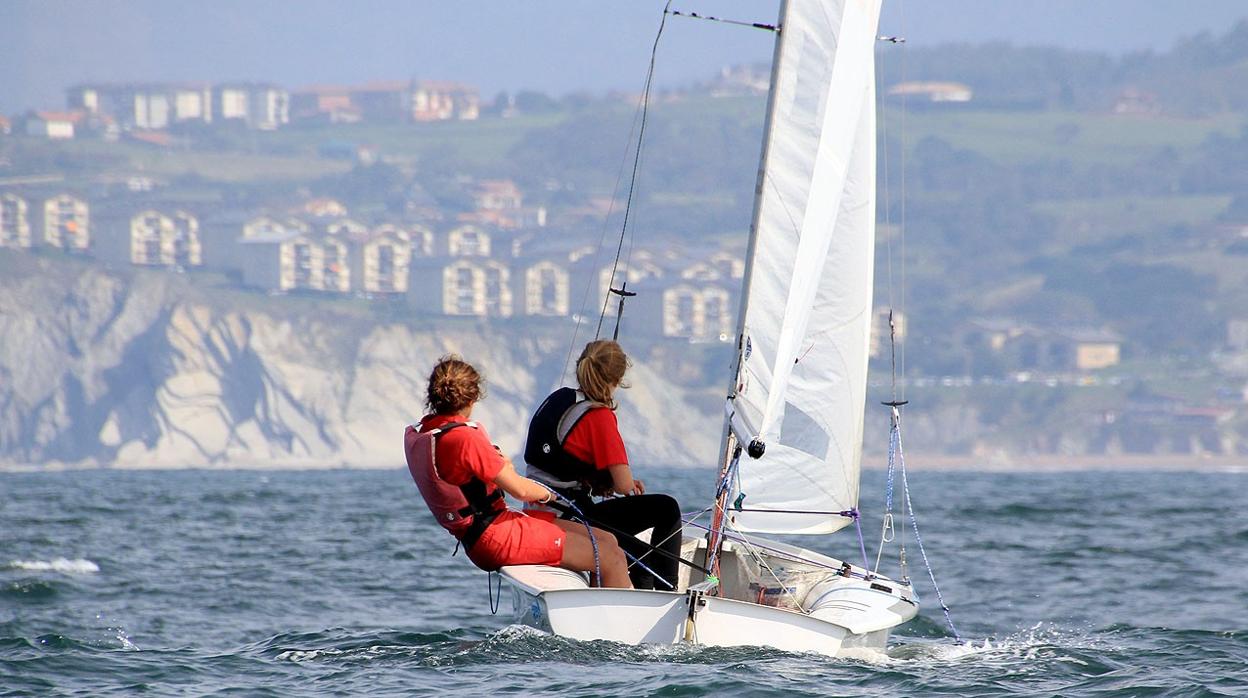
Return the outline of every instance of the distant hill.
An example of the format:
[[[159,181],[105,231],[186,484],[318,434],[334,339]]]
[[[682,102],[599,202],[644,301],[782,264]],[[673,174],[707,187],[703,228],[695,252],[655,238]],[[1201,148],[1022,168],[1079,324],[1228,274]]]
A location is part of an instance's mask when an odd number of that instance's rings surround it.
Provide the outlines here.
[[[1205,33],[1180,40],[1172,49],[1164,52],[1133,52],[1119,57],[1099,51],[1017,46],[1003,43],[952,45],[911,49],[904,62],[895,52],[886,52],[881,63],[885,83],[907,80],[956,80],[973,87],[979,106],[1019,109],[1072,109],[1109,111],[1119,108],[1154,110],[1172,114],[1199,115],[1248,110],[1248,19],[1241,20],[1225,33]]]

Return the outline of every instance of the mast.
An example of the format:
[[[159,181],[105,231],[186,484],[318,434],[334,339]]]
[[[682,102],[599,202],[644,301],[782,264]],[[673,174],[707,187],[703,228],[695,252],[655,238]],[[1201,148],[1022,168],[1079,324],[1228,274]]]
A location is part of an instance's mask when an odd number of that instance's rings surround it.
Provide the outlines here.
[[[737,350],[733,361],[728,389],[729,400],[736,394],[745,338],[745,325],[750,286],[758,237],[762,195],[764,191],[776,94],[776,85],[781,59],[789,0],[781,0],[778,16],[767,102],[763,126],[763,133],[753,206],[737,320]],[[718,576],[718,559],[723,540],[722,535],[728,495],[731,489],[728,481],[741,454],[741,447],[731,429],[732,412],[726,414],[721,439],[721,467],[717,480],[712,522],[707,540],[707,567]]]

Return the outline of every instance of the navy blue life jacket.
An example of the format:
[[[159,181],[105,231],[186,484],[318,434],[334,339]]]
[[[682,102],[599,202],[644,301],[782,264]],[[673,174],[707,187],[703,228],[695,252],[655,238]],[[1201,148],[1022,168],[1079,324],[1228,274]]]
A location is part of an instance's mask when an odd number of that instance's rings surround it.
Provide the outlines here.
[[[530,470],[529,475],[561,490],[600,491],[610,488],[612,481],[610,473],[572,455],[565,450],[564,445],[568,436],[579,421],[592,409],[606,405],[590,400],[578,391],[564,386],[552,393],[539,407],[530,422],[524,455],[524,459]],[[541,473],[533,473],[534,468]]]

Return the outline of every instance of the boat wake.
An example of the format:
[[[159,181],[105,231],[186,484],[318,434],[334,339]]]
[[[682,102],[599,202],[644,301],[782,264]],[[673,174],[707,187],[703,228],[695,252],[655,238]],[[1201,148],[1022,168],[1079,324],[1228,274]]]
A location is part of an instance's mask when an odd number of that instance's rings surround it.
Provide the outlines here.
[[[560,679],[546,686],[552,695],[649,694],[668,686],[695,688],[712,681],[725,692],[789,692],[796,682],[820,681],[845,695],[877,695],[890,687],[906,694],[962,695],[990,688],[1052,686],[1055,693],[1104,675],[1132,690],[1148,685],[1151,677],[1118,676],[1137,651],[1129,638],[1136,629],[1078,629],[1045,622],[1009,634],[960,643],[949,637],[900,636],[886,651],[852,647],[836,660],[817,653],[793,653],[765,647],[723,647],[690,645],[631,645],[607,641],[581,641],[554,635],[526,626],[511,625],[490,633],[480,629],[459,629],[441,632],[375,631],[341,628],[285,633],[239,649],[235,654],[289,667],[292,676],[335,675],[346,670],[357,676],[374,676],[378,670],[401,672],[405,686],[443,680],[448,669],[465,676],[494,676],[498,668],[505,667],[516,687],[532,688],[532,682],[557,675]],[[1244,642],[1233,635],[1214,638],[1228,649],[1207,663],[1218,666],[1232,660]],[[465,684],[463,695],[479,695],[480,686]]]
[[[670,645],[630,645],[608,641],[581,641],[558,636],[524,625],[509,625],[479,640],[472,640],[453,633],[386,633],[347,637],[327,637],[327,633],[277,636],[264,643],[262,650],[276,661],[302,663],[310,662],[347,663],[401,659],[435,667],[547,661],[552,657],[558,657],[561,664],[597,665],[622,662],[635,663],[710,664],[785,656],[789,654],[776,649],[757,647],[725,648],[682,644]]]
[[[944,664],[954,662],[971,662],[984,664],[1041,661],[1045,662],[1060,661],[1086,666],[1087,662],[1078,656],[1098,643],[1090,637],[1044,623],[1038,623],[1026,629],[1000,638],[986,638],[958,643],[948,638],[933,639],[921,638],[897,638],[899,643],[889,648],[886,653],[874,652],[862,658],[865,662],[875,660],[883,664]]]

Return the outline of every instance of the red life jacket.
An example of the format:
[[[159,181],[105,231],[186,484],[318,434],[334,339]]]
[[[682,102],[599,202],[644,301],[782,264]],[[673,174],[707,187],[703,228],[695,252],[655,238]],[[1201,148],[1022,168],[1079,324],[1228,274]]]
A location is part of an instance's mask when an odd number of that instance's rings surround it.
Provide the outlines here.
[[[405,432],[405,450],[409,471],[436,521],[456,538],[469,550],[481,534],[505,507],[497,505],[504,496],[499,488],[486,495],[486,484],[475,477],[459,487],[443,480],[438,471],[436,460],[436,437],[458,427],[476,428],[476,423],[452,422],[423,433],[414,426],[408,426]]]

